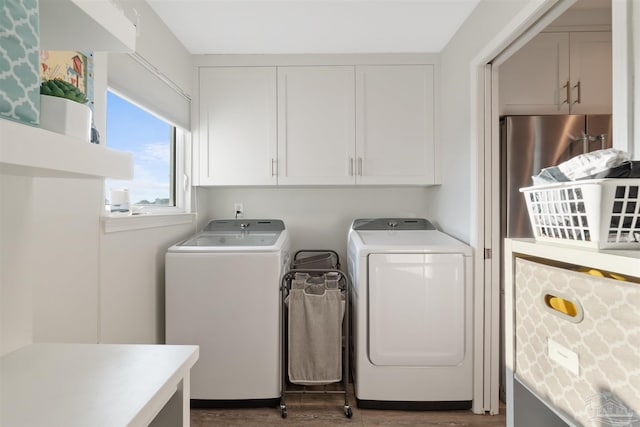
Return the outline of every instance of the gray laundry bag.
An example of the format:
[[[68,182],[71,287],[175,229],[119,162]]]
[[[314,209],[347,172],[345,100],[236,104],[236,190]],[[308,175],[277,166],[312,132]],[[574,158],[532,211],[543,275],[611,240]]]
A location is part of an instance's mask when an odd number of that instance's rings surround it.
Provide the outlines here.
[[[288,340],[289,344],[288,363],[288,372],[290,381],[295,384],[306,385],[321,385],[342,381],[342,321],[344,314],[344,297],[335,280],[331,278],[302,276],[297,274],[287,299],[288,311]]]

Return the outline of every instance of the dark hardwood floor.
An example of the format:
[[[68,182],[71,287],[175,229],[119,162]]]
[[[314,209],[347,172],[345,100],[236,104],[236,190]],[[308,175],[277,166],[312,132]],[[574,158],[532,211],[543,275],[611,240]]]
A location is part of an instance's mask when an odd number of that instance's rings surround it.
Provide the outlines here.
[[[343,407],[344,399],[343,394],[291,394],[286,396],[288,417],[283,419],[278,408],[208,409],[191,409],[191,427],[226,426],[262,426],[266,427],[287,425],[294,426],[413,426],[440,427],[450,426],[463,427],[492,427],[505,426],[505,407],[501,406],[499,415],[475,415],[470,410],[458,411],[404,411],[361,409],[357,408],[353,394],[350,389],[349,398],[353,414],[349,420],[345,415]]]

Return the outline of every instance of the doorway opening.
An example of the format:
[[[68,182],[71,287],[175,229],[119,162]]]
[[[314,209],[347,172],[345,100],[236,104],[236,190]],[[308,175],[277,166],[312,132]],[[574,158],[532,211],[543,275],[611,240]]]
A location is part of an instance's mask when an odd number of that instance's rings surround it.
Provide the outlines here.
[[[485,357],[485,371],[491,376],[489,390],[484,393],[489,399],[487,406],[496,411],[500,400],[505,400],[509,379],[505,378],[508,368],[504,359],[505,351],[504,331],[505,315],[503,307],[504,292],[502,276],[503,266],[501,224],[502,209],[500,196],[501,192],[500,166],[501,162],[499,118],[501,114],[500,85],[500,67],[539,34],[550,32],[549,27],[574,5],[578,3],[578,8],[588,3],[593,7],[597,4],[611,4],[611,0],[581,0],[558,0],[546,2],[542,5],[532,6],[529,15],[513,29],[512,33],[479,55],[475,66],[477,79],[474,86],[477,109],[475,128],[478,142],[477,169],[478,188],[477,201],[478,222],[477,241],[484,242],[485,253],[477,255],[478,271],[476,276],[484,279],[484,293],[486,305],[484,316],[485,322]],[[593,29],[599,32],[612,31],[611,24],[604,23]],[[555,31],[577,31],[576,26],[565,24],[567,28],[560,28],[560,24],[556,23]],[[628,28],[622,28],[618,31],[627,32]],[[509,414],[509,405],[507,401],[507,414]]]

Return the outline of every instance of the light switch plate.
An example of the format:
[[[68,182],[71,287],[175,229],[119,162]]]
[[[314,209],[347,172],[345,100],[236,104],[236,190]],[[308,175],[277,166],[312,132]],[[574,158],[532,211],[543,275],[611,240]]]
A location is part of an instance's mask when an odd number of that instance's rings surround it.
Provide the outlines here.
[[[549,338],[548,339],[548,354],[549,358],[574,374],[579,376],[579,354],[571,350]]]

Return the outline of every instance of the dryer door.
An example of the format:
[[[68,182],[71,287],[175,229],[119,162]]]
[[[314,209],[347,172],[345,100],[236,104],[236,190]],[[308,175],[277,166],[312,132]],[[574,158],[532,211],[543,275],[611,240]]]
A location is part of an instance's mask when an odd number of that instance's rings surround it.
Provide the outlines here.
[[[402,366],[456,366],[464,360],[465,324],[465,313],[464,258],[462,254],[369,254],[369,358],[374,365]]]

